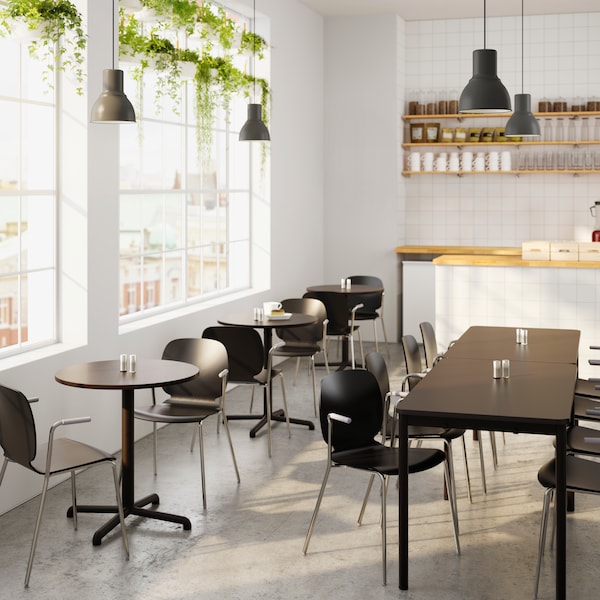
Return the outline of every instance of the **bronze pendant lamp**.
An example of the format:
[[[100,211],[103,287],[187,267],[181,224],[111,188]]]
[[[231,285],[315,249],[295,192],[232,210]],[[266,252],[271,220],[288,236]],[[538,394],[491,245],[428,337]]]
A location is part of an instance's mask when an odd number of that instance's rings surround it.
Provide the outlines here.
[[[496,50],[486,48],[486,0],[484,0],[484,49],[473,50],[473,75],[461,94],[458,109],[458,113],[502,113],[511,111],[511,103],[509,93],[497,75],[497,54]]]
[[[115,6],[113,0],[112,7],[112,31],[111,35],[112,47],[112,69],[105,69],[103,72],[103,91],[94,104],[91,113],[91,123],[131,123],[136,121],[135,111],[131,103],[125,94],[123,85],[124,77],[123,71],[119,69],[115,69],[115,42],[114,38],[115,24]]]
[[[253,37],[252,73],[254,78],[254,103],[249,103],[247,109],[247,119],[240,131],[239,136],[239,141],[270,141],[270,136],[269,131],[262,119],[262,104],[256,102],[256,72],[255,68],[256,46],[255,32],[256,14],[256,0],[253,1],[253,19],[252,23]]]
[[[522,13],[521,18],[522,40],[522,53],[521,94],[515,94],[515,111],[508,121],[505,127],[505,137],[510,138],[536,139],[541,137],[541,133],[539,124],[531,111],[531,95],[523,93],[524,81],[524,0],[522,0]]]

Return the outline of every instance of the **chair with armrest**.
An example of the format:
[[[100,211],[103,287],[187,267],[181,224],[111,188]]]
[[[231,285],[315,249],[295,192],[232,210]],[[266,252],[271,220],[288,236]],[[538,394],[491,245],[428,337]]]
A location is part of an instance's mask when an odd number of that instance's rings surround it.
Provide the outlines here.
[[[156,392],[152,389],[152,405],[136,408],[134,412],[135,418],[153,423],[153,450],[154,474],[157,474],[157,424],[196,423],[199,443],[203,508],[207,508],[203,432],[202,426],[205,419],[214,415],[218,416],[218,423],[223,422],[227,436],[238,484],[240,477],[230,432],[226,411],[226,393],[228,366],[228,356],[225,347],[219,341],[197,338],[182,338],[169,341],[162,354],[162,359],[185,362],[196,365],[199,370],[199,376],[188,382],[163,387],[168,396],[162,403],[156,403]]]
[[[44,476],[40,501],[26,572],[24,586],[28,588],[50,478],[57,475],[70,474],[73,512],[73,527],[77,530],[76,472],[100,464],[111,464],[113,472],[113,479],[123,542],[126,558],[129,559],[129,549],[119,486],[119,480],[115,457],[102,450],[72,439],[54,437],[59,427],[91,421],[90,417],[83,417],[64,419],[55,422],[50,428],[47,443],[38,445],[35,423],[29,400],[20,392],[0,385],[0,444],[4,453],[4,459],[0,472],[0,486],[2,482],[9,462],[16,463],[33,472]]]
[[[271,382],[273,378],[279,377],[281,381],[285,417],[289,436],[291,435],[284,378],[281,369],[265,367],[265,352],[263,343],[259,333],[254,329],[248,327],[230,326],[214,326],[206,328],[203,332],[202,337],[219,341],[225,346],[228,357],[228,382],[235,384],[257,386],[265,392],[265,410],[268,434],[268,453],[270,458],[272,454],[271,423],[272,402],[271,393]]]
[[[282,307],[285,312],[307,314],[315,317],[318,321],[312,325],[288,328],[277,328],[276,333],[281,342],[275,345],[270,351],[271,357],[297,358],[295,380],[297,376],[300,358],[309,358],[309,369],[312,376],[314,408],[315,417],[317,414],[317,395],[315,357],[318,353],[323,352],[326,369],[329,371],[326,349],[326,330],[328,321],[325,305],[319,300],[312,298],[290,298],[282,301]]]
[[[349,277],[351,284],[360,285],[368,285],[380,287],[382,291],[374,293],[352,295],[350,308],[359,303],[364,305],[356,311],[355,318],[356,321],[372,321],[373,327],[375,346],[376,351],[379,351],[379,347],[376,323],[380,321],[386,347],[386,354],[389,361],[390,357],[389,347],[384,318],[384,298],[385,294],[383,282],[379,277],[367,275],[353,275]]]
[[[354,349],[354,334],[357,333],[360,341],[360,334],[359,325],[356,324],[355,316],[358,310],[362,307],[362,303],[355,303],[349,311],[346,295],[334,292],[307,292],[302,296],[305,298],[314,298],[320,300],[325,306],[327,314],[327,320],[326,337],[337,337],[344,340],[350,352],[350,362],[352,369],[356,368],[355,354]],[[364,355],[362,342],[360,342],[361,359],[364,365]],[[329,365],[332,364],[329,356]]]
[[[383,401],[387,402],[390,408],[390,412],[386,418],[386,429],[381,431],[388,437],[392,437],[392,446],[395,440],[394,418],[396,405],[408,394],[409,380],[414,381],[418,378],[424,377],[423,373],[407,373],[402,379],[399,390],[390,390],[388,370],[383,355],[377,352],[371,352],[366,355],[366,369],[374,375],[378,383]],[[428,440],[439,440],[443,442],[448,460],[449,472],[451,480],[451,488],[456,494],[452,446],[452,441],[460,438],[462,442],[468,495],[470,502],[472,499],[466,445],[464,437],[465,429],[423,426],[409,426],[408,435],[410,439],[419,441]],[[363,519],[364,505],[359,520]]]
[[[328,374],[321,382],[320,422],[323,438],[327,445],[327,460],[326,469],[304,543],[303,554],[307,553],[331,469],[335,467],[345,467],[370,472],[380,479],[381,516],[380,520],[383,584],[387,583],[386,566],[386,499],[389,476],[398,476],[398,460],[397,449],[379,442],[375,438],[386,424],[384,418],[389,409],[382,401],[379,385],[373,374],[365,370],[347,370]],[[418,473],[444,463],[446,481],[450,484],[448,465],[444,454],[440,449],[420,448],[409,448],[409,473]],[[460,553],[455,506],[450,493],[454,539],[456,552]]]

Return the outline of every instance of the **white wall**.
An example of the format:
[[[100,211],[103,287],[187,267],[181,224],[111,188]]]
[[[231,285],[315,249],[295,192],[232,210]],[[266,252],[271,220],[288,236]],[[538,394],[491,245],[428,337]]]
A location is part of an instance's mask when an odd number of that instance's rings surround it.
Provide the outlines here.
[[[399,222],[398,242],[404,244],[426,244],[520,246],[524,240],[569,240],[590,241],[594,223],[588,208],[598,199],[599,174],[581,176],[534,174],[517,176],[488,174],[459,177],[452,175],[421,175],[403,179],[405,206],[404,220]],[[600,96],[600,13],[525,17],[525,50],[524,91],[531,94],[533,111],[537,111],[538,101],[544,98],[568,100],[569,108],[576,97],[589,99]],[[406,23],[406,91],[462,90],[472,74],[472,51],[483,46],[482,18],[441,21],[422,21]],[[498,74],[514,99],[514,93],[521,93],[521,16],[487,19],[487,47],[498,51]],[[488,126],[487,119],[477,119],[471,126]],[[488,125],[503,126],[504,120],[490,120]],[[446,126],[470,126],[451,121]],[[572,151],[571,147],[561,147],[561,151]],[[513,160],[518,152],[513,147]]]
[[[320,282],[323,277],[322,249],[323,175],[323,20],[294,0],[263,0],[257,8],[271,19],[273,111],[271,119],[272,151],[272,288],[202,309],[183,311],[167,321],[143,328],[130,327],[119,335],[118,326],[118,125],[88,125],[89,109],[101,90],[102,69],[111,67],[110,37],[112,0],[78,0],[78,5],[89,14],[88,64],[90,92],[81,106],[76,105],[69,119],[70,135],[65,153],[77,153],[79,168],[65,165],[61,198],[61,261],[65,288],[77,297],[77,305],[61,302],[69,336],[62,345],[26,355],[4,359],[0,365],[0,379],[3,384],[20,389],[28,396],[39,396],[40,402],[33,405],[40,437],[44,439],[51,423],[60,418],[91,414],[93,423],[70,428],[69,434],[112,451],[120,449],[120,393],[69,388],[55,383],[54,374],[63,366],[87,361],[116,358],[120,352],[135,353],[142,357],[159,357],[165,344],[172,338],[198,334],[225,313],[250,309],[262,300],[302,295],[307,285]],[[41,480],[23,469],[9,465],[0,494],[0,514],[39,493]],[[151,400],[145,389],[135,396],[142,402]],[[138,436],[148,431],[147,424],[135,424]],[[83,311],[88,313],[87,325],[76,316]]]
[[[375,275],[381,277],[385,286],[386,329],[393,340],[396,325],[396,260],[395,256],[399,166],[398,123],[398,75],[403,69],[398,67],[399,25],[396,16],[327,18],[325,29],[325,151],[324,282],[334,282],[347,275]],[[370,328],[365,328],[364,339],[370,339]]]

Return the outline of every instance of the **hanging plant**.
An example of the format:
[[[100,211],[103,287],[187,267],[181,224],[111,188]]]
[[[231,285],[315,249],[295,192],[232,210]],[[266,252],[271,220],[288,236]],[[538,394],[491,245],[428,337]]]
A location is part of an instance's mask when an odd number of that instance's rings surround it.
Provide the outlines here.
[[[79,85],[76,90],[79,95],[84,94],[82,85],[84,78],[83,64],[85,56],[86,40],[82,25],[82,18],[76,7],[68,0],[6,0],[6,6],[0,9],[0,33],[5,36],[12,36],[18,23],[26,23],[28,31],[37,31],[38,35],[27,44],[30,55],[44,62],[43,80],[51,87],[50,76],[56,69],[73,73]]]
[[[180,29],[189,34],[193,33],[196,24],[198,13],[198,4],[192,0],[141,0],[142,6],[155,12],[161,24],[171,24],[171,28]]]

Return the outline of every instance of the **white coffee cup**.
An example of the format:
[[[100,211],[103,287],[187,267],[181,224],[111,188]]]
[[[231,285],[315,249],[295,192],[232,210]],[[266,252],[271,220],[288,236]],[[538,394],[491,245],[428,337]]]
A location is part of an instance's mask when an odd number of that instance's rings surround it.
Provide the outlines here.
[[[445,153],[440,153],[438,157],[435,160],[435,164],[434,168],[436,172],[445,172],[447,169],[447,154]]]
[[[482,152],[478,152],[474,160],[474,167],[475,171],[480,172],[486,171],[485,170],[485,154]]]
[[[264,316],[269,316],[271,315],[273,310],[279,310],[282,308],[282,304],[279,302],[264,302],[263,305]]]
[[[487,162],[487,166],[488,170],[493,171],[499,171],[499,152],[493,151],[488,153]]]
[[[472,171],[473,153],[469,151],[463,151],[461,157],[461,170],[467,172]]]
[[[501,151],[500,162],[500,167],[502,171],[511,171],[512,166],[511,165],[511,153],[508,151],[503,151],[502,153]]]
[[[448,166],[448,170],[452,172],[455,172],[459,171],[459,156],[458,152],[452,152],[450,154]]]
[[[423,156],[423,170],[426,171],[433,171],[434,157],[434,156],[433,152],[425,152]]]
[[[409,156],[409,170],[412,171],[420,171],[420,167],[421,159],[420,153],[415,151],[416,152],[412,152]]]

